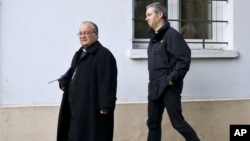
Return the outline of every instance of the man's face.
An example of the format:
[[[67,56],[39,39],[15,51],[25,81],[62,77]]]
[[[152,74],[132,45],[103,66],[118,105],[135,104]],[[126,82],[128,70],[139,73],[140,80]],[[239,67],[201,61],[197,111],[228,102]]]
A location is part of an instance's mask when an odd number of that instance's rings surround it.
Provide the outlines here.
[[[83,47],[86,48],[93,44],[93,43],[97,41],[98,37],[97,33],[94,30],[94,26],[90,23],[83,23],[80,27],[78,35],[79,35],[80,42]]]
[[[146,19],[145,19],[150,27],[154,29],[157,29],[158,27],[158,25],[162,17],[162,13],[156,13],[153,7],[149,7],[148,9],[147,7],[146,14]]]

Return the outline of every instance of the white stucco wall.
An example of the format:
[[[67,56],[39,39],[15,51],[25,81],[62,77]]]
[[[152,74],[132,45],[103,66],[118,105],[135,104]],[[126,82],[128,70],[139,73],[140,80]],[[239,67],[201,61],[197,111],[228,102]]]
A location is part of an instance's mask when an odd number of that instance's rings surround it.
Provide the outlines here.
[[[58,77],[66,71],[70,64],[73,54],[80,46],[78,39],[76,35],[81,21],[90,20],[96,23],[99,27],[100,32],[99,37],[100,42],[112,51],[117,60],[118,68],[118,102],[131,102],[146,101],[148,76],[146,59],[138,60],[129,59],[128,53],[132,46],[132,1],[124,0],[107,0],[103,1],[97,0],[42,0],[38,1],[30,0],[1,0],[0,11],[0,105],[36,105],[59,104],[61,100],[61,93],[56,82],[48,85],[48,82]],[[231,59],[193,59],[191,68],[185,80],[185,84],[183,94],[183,98],[187,100],[193,100],[245,98],[250,98],[250,95],[247,88],[250,83],[250,74],[248,73],[250,69],[250,50],[248,44],[250,19],[248,18],[248,7],[250,1],[245,0],[233,1],[233,20],[234,26],[228,34],[233,34],[233,48],[239,52],[239,57]]]

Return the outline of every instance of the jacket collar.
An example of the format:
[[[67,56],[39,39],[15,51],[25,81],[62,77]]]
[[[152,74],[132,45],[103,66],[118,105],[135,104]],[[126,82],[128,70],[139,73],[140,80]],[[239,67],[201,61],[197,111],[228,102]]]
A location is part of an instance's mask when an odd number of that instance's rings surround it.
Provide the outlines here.
[[[160,41],[163,37],[165,33],[169,28],[170,27],[170,23],[168,22],[166,22],[156,33],[154,29],[150,28],[148,34],[152,42],[153,41]]]
[[[92,45],[87,48],[86,47],[86,52],[89,53],[94,53],[98,48],[102,46],[99,41],[96,41],[96,42],[92,44]],[[80,49],[76,52],[81,52],[83,48],[82,46],[81,48],[78,48]]]
[[[92,44],[92,45],[85,49],[86,50],[86,54],[82,56],[81,56],[83,51],[83,47],[80,47],[76,53],[75,54],[75,58],[72,64],[73,68],[75,68],[77,65],[82,59],[87,57],[89,55],[87,54],[92,54],[96,52],[101,46],[102,48],[102,46],[99,41],[96,41],[96,42]]]

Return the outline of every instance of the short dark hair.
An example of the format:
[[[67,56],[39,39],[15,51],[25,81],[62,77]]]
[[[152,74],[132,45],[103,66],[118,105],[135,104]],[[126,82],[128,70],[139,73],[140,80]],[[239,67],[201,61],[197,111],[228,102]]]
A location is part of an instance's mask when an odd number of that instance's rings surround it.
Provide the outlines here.
[[[159,2],[156,2],[152,3],[146,6],[146,10],[147,9],[151,7],[153,7],[154,8],[156,13],[161,12],[163,13],[163,17],[166,21],[168,18],[168,9]]]

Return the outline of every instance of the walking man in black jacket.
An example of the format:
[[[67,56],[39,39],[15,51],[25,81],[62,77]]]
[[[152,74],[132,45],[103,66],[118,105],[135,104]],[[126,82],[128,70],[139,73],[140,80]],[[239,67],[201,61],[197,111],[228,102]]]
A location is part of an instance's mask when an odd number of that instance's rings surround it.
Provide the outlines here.
[[[188,46],[182,36],[177,31],[172,28],[167,20],[167,9],[159,3],[152,3],[146,7],[146,20],[150,28],[149,34],[150,38],[148,49],[148,59],[149,81],[148,90],[149,88],[148,103],[148,119],[147,123],[149,130],[148,137],[147,141],[161,141],[161,125],[164,108],[166,108],[168,114],[173,127],[188,141],[200,141],[196,133],[192,127],[186,122],[182,114],[181,99],[181,94],[183,86],[183,80],[186,74],[189,69],[191,60],[191,52]]]

